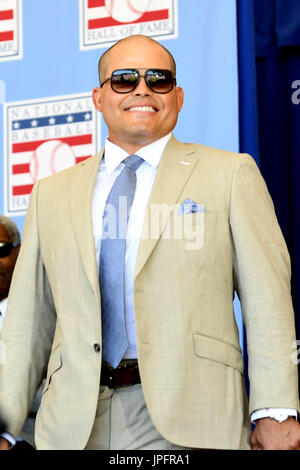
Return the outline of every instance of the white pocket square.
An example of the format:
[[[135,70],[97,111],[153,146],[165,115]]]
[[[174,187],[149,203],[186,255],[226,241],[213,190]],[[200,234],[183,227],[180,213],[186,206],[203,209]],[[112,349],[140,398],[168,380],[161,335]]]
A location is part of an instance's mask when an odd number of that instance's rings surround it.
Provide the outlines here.
[[[186,199],[182,204],[179,209],[178,215],[183,215],[198,212],[205,212],[205,209],[203,204],[199,204],[194,201],[193,201],[190,199]]]

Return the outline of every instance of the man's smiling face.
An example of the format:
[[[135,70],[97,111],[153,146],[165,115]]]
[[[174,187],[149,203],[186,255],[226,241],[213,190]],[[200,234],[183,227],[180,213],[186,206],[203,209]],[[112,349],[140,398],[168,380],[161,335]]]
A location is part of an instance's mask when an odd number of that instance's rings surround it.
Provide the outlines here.
[[[142,76],[137,87],[131,93],[120,94],[113,91],[109,81],[100,88],[95,88],[93,92],[94,103],[97,110],[103,113],[103,117],[108,127],[110,141],[118,145],[130,153],[134,153],[140,148],[155,141],[173,130],[176,124],[179,112],[183,103],[183,90],[179,87],[174,87],[169,93],[159,94],[151,91]],[[161,69],[172,69],[171,59],[169,55],[159,44],[147,37],[136,37],[124,40],[110,50],[106,59],[105,78],[109,78],[114,70],[126,68],[136,68],[143,75],[146,69],[156,68]]]

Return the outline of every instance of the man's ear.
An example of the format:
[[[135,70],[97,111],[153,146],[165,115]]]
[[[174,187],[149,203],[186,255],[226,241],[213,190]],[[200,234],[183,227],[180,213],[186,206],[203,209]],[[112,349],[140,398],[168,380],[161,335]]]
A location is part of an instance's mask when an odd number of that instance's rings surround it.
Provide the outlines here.
[[[93,102],[95,107],[97,111],[102,112],[102,90],[100,87],[96,87],[93,89],[92,96]]]
[[[182,88],[178,86],[175,88],[176,96],[177,94],[177,99],[178,113],[180,112],[183,105],[184,99],[184,92]]]

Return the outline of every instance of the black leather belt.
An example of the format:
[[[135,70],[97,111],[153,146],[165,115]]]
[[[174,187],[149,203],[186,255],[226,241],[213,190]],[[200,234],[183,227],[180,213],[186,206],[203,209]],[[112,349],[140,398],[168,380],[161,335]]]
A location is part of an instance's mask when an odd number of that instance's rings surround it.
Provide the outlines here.
[[[112,367],[107,363],[105,362],[102,363],[100,384],[104,386],[115,389],[122,387],[129,386],[137,384],[141,382],[138,366],[138,361],[134,359],[122,360],[116,369]]]

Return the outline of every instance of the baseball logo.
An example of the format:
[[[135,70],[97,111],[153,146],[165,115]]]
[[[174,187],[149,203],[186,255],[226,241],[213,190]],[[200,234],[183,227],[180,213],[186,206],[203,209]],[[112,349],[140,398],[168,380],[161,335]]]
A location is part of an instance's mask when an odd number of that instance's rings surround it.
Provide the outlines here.
[[[151,0],[105,0],[105,5],[108,12],[111,17],[117,21],[123,23],[127,23],[135,21],[142,17],[144,13],[148,10]]]
[[[76,157],[71,147],[67,144],[58,140],[53,140],[42,143],[33,153],[30,163],[30,174],[34,182],[41,178],[43,178],[70,167],[76,163]]]

